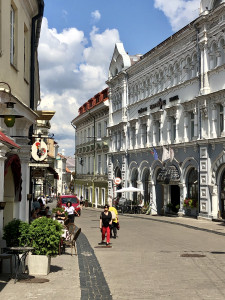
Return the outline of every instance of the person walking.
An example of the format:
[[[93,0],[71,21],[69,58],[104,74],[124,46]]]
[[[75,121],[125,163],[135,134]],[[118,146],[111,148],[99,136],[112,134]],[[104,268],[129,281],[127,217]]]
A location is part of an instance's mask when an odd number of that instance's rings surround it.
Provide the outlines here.
[[[104,207],[104,211],[101,213],[100,218],[100,228],[102,235],[102,239],[101,244],[104,244],[105,236],[107,233],[106,241],[106,245],[109,245],[110,243],[110,225],[112,225],[112,215],[110,211],[109,210],[109,206],[107,203]]]
[[[73,222],[74,224],[74,221],[75,215],[79,216],[79,215],[76,211],[74,207],[72,205],[71,201],[69,201],[66,203],[65,212],[69,213],[68,214],[68,218],[72,224]]]
[[[117,209],[115,207],[111,206],[110,208],[109,206],[109,211],[111,212],[112,216],[111,234],[109,235],[113,238],[116,239],[117,235],[117,230],[119,222],[118,213]],[[113,236],[112,234],[113,232]]]

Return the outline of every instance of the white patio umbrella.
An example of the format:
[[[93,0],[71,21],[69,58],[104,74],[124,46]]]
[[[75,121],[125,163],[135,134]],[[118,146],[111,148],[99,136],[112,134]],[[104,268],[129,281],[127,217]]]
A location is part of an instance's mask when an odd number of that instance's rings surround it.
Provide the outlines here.
[[[141,189],[130,186],[130,187],[120,189],[115,191],[116,193],[131,192],[143,192],[143,190]]]
[[[141,189],[130,186],[130,187],[120,189],[115,191],[116,193],[131,192],[143,192],[143,190]],[[131,210],[132,208],[132,201],[131,203]]]

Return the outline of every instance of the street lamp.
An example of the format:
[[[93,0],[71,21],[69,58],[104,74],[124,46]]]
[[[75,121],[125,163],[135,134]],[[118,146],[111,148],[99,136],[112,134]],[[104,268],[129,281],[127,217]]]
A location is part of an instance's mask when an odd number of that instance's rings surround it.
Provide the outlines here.
[[[11,101],[11,96],[12,96],[11,92],[11,88],[8,83],[4,82],[0,82],[0,92],[3,93],[6,99],[9,98],[9,100],[5,102],[6,106],[3,110],[1,114],[0,113],[0,118],[4,118],[4,122],[7,127],[13,127],[15,123],[15,118],[22,118],[23,116],[18,114],[15,110],[13,105],[17,103]]]

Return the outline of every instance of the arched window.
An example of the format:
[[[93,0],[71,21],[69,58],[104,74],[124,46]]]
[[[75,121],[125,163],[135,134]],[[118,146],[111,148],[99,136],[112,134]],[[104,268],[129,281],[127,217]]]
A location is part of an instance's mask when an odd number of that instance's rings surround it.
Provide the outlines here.
[[[198,173],[196,169],[194,168],[192,168],[189,173],[188,176],[188,185],[187,183],[188,189],[188,198],[198,200]]]

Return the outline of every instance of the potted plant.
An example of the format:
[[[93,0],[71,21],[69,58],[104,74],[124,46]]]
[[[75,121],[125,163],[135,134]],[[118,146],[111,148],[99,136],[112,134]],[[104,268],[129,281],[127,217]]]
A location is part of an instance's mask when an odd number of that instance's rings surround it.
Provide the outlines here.
[[[35,220],[31,223],[29,228],[30,240],[30,246],[34,248],[33,253],[29,256],[28,263],[29,273],[32,275],[46,275],[50,272],[50,268],[51,258],[57,255],[59,251],[59,246],[61,238],[62,232],[62,225],[57,221],[49,218],[43,217]]]
[[[184,198],[184,201],[183,206],[186,211],[186,214],[189,215],[196,215],[197,213],[198,201],[195,199],[186,198],[185,200]]]
[[[4,234],[3,233],[3,238],[6,242],[7,246],[10,247],[25,246],[29,244],[30,242],[29,228],[29,224],[25,222],[18,219],[14,219],[8,223],[4,228],[3,230]]]

